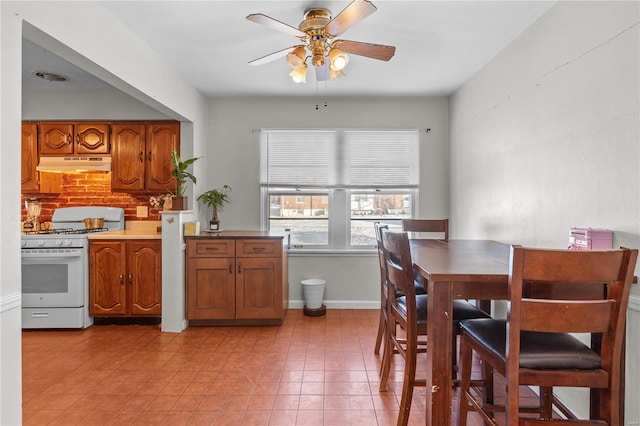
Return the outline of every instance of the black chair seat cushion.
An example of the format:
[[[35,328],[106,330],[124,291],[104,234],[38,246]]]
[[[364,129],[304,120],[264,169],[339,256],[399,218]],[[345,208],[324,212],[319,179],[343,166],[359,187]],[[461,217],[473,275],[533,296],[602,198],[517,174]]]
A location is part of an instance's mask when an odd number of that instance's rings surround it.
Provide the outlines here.
[[[491,318],[488,314],[478,308],[465,300],[453,300],[454,322],[455,322],[467,319],[484,318]],[[427,310],[427,304],[428,298],[426,294],[416,294],[416,306],[418,321],[418,325],[426,324]],[[406,296],[401,296],[396,299],[398,311],[402,313],[406,318]]]
[[[521,331],[521,346],[520,367],[532,369],[569,370],[591,370],[600,368],[600,356],[572,335],[564,333],[553,333]],[[461,329],[480,342],[495,355],[504,360],[506,359],[506,343],[507,337],[506,320],[488,319],[474,319],[460,322]]]
[[[420,295],[416,295],[416,301],[417,321],[418,325],[426,325],[427,309],[427,303],[428,299],[426,294],[422,294]],[[406,306],[406,296],[401,296],[396,298],[396,306],[398,311],[406,318],[407,313]]]
[[[471,303],[465,300],[453,300],[453,319],[454,323],[464,320],[471,319],[487,318],[491,318],[491,316]]]

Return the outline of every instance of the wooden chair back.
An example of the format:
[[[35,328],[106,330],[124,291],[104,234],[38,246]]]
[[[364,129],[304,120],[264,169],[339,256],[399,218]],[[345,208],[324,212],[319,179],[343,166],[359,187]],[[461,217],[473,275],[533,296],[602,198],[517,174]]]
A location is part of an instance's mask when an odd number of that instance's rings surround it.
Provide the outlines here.
[[[413,344],[417,344],[417,321],[416,298],[413,267],[408,236],[406,232],[393,232],[383,229],[382,236],[383,249],[386,268],[386,274],[390,291],[405,295],[407,332],[407,345]],[[389,302],[392,306],[396,302],[396,298],[390,299]]]
[[[388,225],[381,224],[379,221],[374,223],[376,238],[377,246],[379,262],[380,270],[380,276],[381,284],[385,284],[387,279],[386,276],[386,269],[384,257],[384,252],[382,240],[382,233],[384,230],[388,230]]]
[[[620,424],[618,417],[619,393],[626,313],[638,250],[576,251],[527,248],[512,246],[509,278],[510,300],[508,319],[506,358],[506,371],[507,389],[515,389],[520,385],[589,387],[607,389],[601,393],[603,413],[610,425]],[[527,369],[520,366],[520,343],[521,333],[526,331],[556,333],[592,333],[600,344],[600,370],[559,370]],[[518,413],[518,392],[508,392],[507,413]],[[594,287],[599,289],[600,298],[594,298]]]
[[[446,242],[449,238],[449,219],[402,219],[402,230],[406,232],[419,233],[441,233]]]

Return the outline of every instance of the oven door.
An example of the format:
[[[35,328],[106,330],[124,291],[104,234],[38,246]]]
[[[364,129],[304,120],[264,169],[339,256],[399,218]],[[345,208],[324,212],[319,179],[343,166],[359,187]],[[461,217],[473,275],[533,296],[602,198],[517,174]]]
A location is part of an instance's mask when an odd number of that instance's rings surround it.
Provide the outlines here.
[[[21,249],[22,267],[22,307],[80,307],[84,305],[84,285],[83,280],[86,255],[83,248],[53,249]]]

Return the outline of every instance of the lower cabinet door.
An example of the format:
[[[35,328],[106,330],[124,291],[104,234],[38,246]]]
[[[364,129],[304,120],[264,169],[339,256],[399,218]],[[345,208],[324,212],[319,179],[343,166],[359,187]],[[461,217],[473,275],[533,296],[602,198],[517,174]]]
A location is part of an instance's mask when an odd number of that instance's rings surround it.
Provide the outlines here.
[[[121,316],[127,313],[126,297],[127,293],[126,274],[126,261],[125,244],[120,242],[102,242],[90,244],[90,271],[89,310],[91,316]]]
[[[128,256],[127,262],[128,266],[127,285],[129,286],[130,304],[130,314],[137,316],[143,315],[150,316],[161,316],[162,312],[162,266],[161,245],[161,241],[146,242],[128,242],[127,252]]]
[[[235,319],[235,301],[236,297],[235,280],[235,258],[192,258],[188,260],[187,273],[186,311],[188,320],[207,319]]]
[[[282,318],[283,313],[282,298],[282,271],[279,258],[237,258],[236,290],[236,319],[273,319]]]

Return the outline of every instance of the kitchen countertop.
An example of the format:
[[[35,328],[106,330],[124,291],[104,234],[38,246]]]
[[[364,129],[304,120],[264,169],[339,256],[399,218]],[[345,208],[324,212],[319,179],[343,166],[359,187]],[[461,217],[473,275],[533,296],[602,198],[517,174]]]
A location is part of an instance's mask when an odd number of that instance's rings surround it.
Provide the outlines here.
[[[123,230],[111,231],[95,233],[88,234],[88,239],[93,240],[136,239],[161,239],[161,233],[154,230],[144,229],[131,229],[127,230]]]
[[[197,235],[191,236],[184,236],[185,239],[211,238],[224,239],[249,239],[253,238],[264,239],[283,239],[286,234],[266,231],[254,231],[232,230],[227,231],[223,230],[218,232],[204,231]]]

